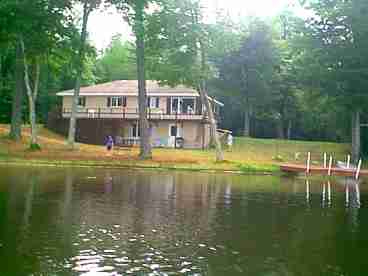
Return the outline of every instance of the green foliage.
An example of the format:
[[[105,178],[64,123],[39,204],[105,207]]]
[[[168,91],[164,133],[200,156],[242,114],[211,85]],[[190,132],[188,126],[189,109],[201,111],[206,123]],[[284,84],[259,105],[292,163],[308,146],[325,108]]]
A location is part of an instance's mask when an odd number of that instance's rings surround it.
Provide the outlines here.
[[[98,82],[108,82],[116,80],[132,80],[137,79],[137,74],[135,56],[135,47],[131,43],[127,42],[123,42],[121,35],[118,35],[113,37],[110,44],[107,49],[105,49],[101,57],[97,60],[96,65],[96,74],[98,78]]]
[[[275,155],[277,156],[273,156],[272,159],[273,160],[279,162],[284,162],[284,158],[280,155]]]
[[[34,144],[30,144],[29,149],[29,151],[41,151],[41,146],[39,144],[33,143]]]
[[[76,71],[76,58],[79,45],[78,35],[78,29],[74,24],[71,17],[66,15],[71,8],[70,1],[51,1],[47,9],[43,10],[41,1],[23,1],[16,3],[16,1],[1,1],[0,10],[1,24],[6,28],[1,28],[0,35],[0,123],[9,123],[11,115],[12,99],[15,87],[15,47],[17,36],[22,33],[26,43],[27,56],[31,62],[34,56],[42,55],[41,75],[37,105],[37,121],[45,123],[49,112],[60,102],[55,94],[57,91],[73,88]],[[94,74],[96,52],[94,48],[88,45],[87,52],[86,65],[83,72],[83,79],[82,83],[85,85],[96,83],[96,78]],[[26,99],[24,99],[23,111],[25,119],[27,112]],[[47,31],[49,27],[52,31]]]
[[[310,7],[315,14],[314,18],[307,21],[305,25],[301,28],[299,37],[297,37],[298,46],[303,56],[302,62],[300,67],[302,72],[306,72],[307,77],[306,81],[308,85],[314,87],[324,93],[326,93],[338,100],[340,105],[344,105],[350,108],[364,108],[367,103],[367,95],[364,91],[368,84],[367,78],[368,66],[368,19],[367,15],[368,3],[360,0],[354,1],[348,1],[338,0],[334,1],[320,0],[321,1],[310,2]]]
[[[260,105],[268,98],[265,93],[269,92],[270,82],[274,68],[276,56],[274,52],[275,48],[273,44],[271,28],[264,22],[256,20],[249,25],[249,33],[241,43],[240,48],[224,56],[217,64],[219,71],[219,80],[222,82],[223,88],[238,92],[239,101],[251,101],[253,105]]]
[[[155,79],[172,86],[179,84],[185,84],[196,88],[201,75],[201,69],[198,60],[198,43],[201,37],[205,39],[207,38],[203,25],[199,21],[201,13],[198,1],[184,0],[165,0],[160,3],[162,8],[147,16],[147,34],[146,38],[147,56],[147,66],[150,78]]]
[[[5,48],[0,48],[0,123],[5,123],[9,122],[11,114],[12,91],[14,83],[12,77],[14,73],[14,65],[13,61],[15,58],[15,51],[10,47]]]

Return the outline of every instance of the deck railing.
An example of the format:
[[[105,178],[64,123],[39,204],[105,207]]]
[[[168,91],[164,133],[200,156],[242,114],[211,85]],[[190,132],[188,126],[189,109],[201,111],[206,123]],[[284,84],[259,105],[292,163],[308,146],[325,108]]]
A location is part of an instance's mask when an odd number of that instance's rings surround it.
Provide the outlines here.
[[[110,118],[131,119],[139,119],[139,112],[137,108],[79,108],[77,113],[78,118],[87,118],[106,119]],[[167,113],[165,109],[155,108],[147,108],[147,118],[151,120],[163,120],[167,119],[172,120],[195,120],[206,119],[207,116],[205,116],[200,112],[196,111],[188,110],[184,112],[180,112],[172,111]],[[70,117],[71,113],[71,108],[63,108],[63,117]]]

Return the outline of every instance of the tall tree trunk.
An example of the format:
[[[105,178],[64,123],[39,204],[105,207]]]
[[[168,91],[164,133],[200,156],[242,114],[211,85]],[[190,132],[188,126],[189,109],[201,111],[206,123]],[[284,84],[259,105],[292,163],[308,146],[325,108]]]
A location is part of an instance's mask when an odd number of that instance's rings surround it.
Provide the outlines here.
[[[36,103],[38,92],[39,81],[40,75],[40,64],[38,58],[36,58],[35,69],[35,75],[34,79],[33,90],[32,89],[30,81],[30,74],[28,64],[25,53],[25,48],[23,39],[21,39],[21,44],[22,52],[24,67],[24,78],[29,105],[29,117],[31,128],[31,134],[30,145],[32,149],[34,146],[38,147],[37,136],[36,112]]]
[[[77,123],[78,103],[80,91],[82,74],[84,66],[85,47],[87,35],[87,28],[88,18],[90,13],[90,9],[88,6],[88,1],[85,1],[83,11],[83,18],[81,36],[77,65],[77,76],[76,74],[74,93],[72,103],[72,108],[70,117],[68,137],[68,145],[70,149],[74,149]]]
[[[138,93],[139,115],[139,124],[141,137],[140,138],[140,159],[152,159],[152,152],[150,140],[149,123],[147,117],[147,102],[146,85],[145,66],[144,57],[145,59],[144,30],[144,8],[143,4],[137,1],[135,8],[135,24],[136,46],[137,71],[138,79]]]
[[[214,115],[211,104],[208,97],[206,85],[205,81],[203,80],[200,86],[199,90],[202,102],[205,104],[206,111],[210,124],[210,128],[211,128],[210,132],[212,137],[211,138],[215,145],[216,155],[216,162],[220,162],[224,160],[224,155],[222,149],[221,143],[217,132],[217,122]]]
[[[9,136],[12,140],[19,141],[21,138],[22,114],[22,104],[24,93],[24,77],[23,79],[24,73],[23,68],[22,51],[19,40],[16,47],[16,56],[15,79],[15,90],[13,94],[12,101],[12,109],[11,126]]]
[[[291,138],[292,124],[292,120],[288,120],[287,135],[287,139],[290,140]]]
[[[277,131],[278,139],[285,139],[284,130],[284,121],[282,117],[280,117],[277,121]]]
[[[214,142],[215,146],[216,154],[216,162],[220,162],[224,160],[224,156],[220,140],[217,131],[217,122],[214,115],[210,101],[208,96],[206,82],[206,55],[204,47],[203,41],[199,41],[200,45],[201,63],[201,67],[202,79],[199,85],[199,91],[201,99],[201,101],[205,106],[207,114],[210,124],[210,130],[211,136],[212,136],[210,140]]]
[[[245,101],[244,119],[244,123],[243,136],[246,137],[250,137],[250,122],[251,116],[250,103],[248,97]]]
[[[361,147],[361,135],[360,130],[361,132],[360,125],[360,111],[358,110],[354,112],[352,116],[352,156],[353,160],[357,162],[358,161],[360,157]]]
[[[29,116],[31,128],[31,138],[30,143],[31,145],[35,145],[38,144],[37,141],[37,131],[36,116],[36,112],[35,103],[32,96],[28,96],[29,106]]]

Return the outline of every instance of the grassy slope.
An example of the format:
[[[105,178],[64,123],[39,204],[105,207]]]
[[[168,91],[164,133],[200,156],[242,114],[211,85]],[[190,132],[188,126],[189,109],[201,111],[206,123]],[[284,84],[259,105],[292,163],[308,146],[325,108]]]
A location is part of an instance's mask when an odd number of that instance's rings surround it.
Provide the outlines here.
[[[267,171],[278,171],[277,163],[281,161],[284,162],[303,162],[305,159],[306,152],[311,151],[313,160],[321,162],[322,152],[333,153],[338,159],[343,160],[346,153],[349,149],[348,145],[342,144],[298,141],[284,141],[269,139],[236,138],[232,152],[225,152],[225,162],[219,164],[214,162],[214,151],[188,150],[162,149],[153,149],[153,161],[138,161],[138,148],[129,149],[115,150],[113,156],[109,156],[103,146],[79,144],[78,150],[72,151],[68,150],[63,137],[53,133],[44,128],[40,128],[39,133],[39,142],[42,147],[42,151],[38,152],[31,152],[27,150],[28,144],[29,132],[29,128],[24,128],[24,136],[21,143],[15,143],[5,138],[9,128],[7,125],[0,125],[0,149],[0,155],[2,160],[20,163],[53,163],[61,165],[114,166],[120,166],[176,168],[181,168],[197,170],[201,169],[222,170]],[[281,156],[283,160],[275,160],[274,156]],[[299,153],[299,160],[295,160],[295,153]]]

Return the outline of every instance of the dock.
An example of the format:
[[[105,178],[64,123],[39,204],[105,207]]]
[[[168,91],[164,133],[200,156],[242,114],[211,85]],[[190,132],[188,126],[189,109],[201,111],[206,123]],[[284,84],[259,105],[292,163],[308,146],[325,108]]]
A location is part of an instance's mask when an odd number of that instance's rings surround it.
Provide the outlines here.
[[[281,164],[280,167],[281,171],[291,173],[307,173],[308,170],[310,175],[311,174],[324,175],[329,175],[329,168],[320,166],[311,166],[307,169],[307,165],[289,164]],[[349,168],[351,169],[336,167],[331,167],[330,172],[330,175],[341,176],[346,176],[355,177],[357,169],[355,168]],[[368,176],[368,170],[360,170],[360,176]]]

